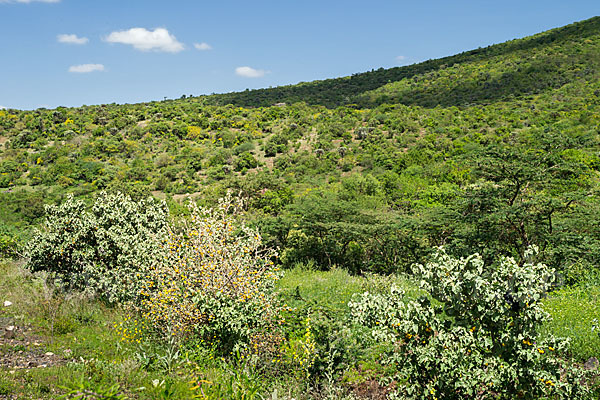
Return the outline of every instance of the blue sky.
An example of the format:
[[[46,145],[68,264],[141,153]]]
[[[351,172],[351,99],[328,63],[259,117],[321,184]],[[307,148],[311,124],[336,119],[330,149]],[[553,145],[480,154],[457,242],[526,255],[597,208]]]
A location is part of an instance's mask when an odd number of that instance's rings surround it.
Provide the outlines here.
[[[524,36],[592,17],[600,14],[599,0],[579,1],[552,0],[502,1],[389,1],[321,0],[236,1],[72,0],[0,0],[0,106],[27,109],[41,107],[72,106],[108,103],[128,103],[203,94],[216,93],[280,85],[343,76],[378,68],[406,65]]]

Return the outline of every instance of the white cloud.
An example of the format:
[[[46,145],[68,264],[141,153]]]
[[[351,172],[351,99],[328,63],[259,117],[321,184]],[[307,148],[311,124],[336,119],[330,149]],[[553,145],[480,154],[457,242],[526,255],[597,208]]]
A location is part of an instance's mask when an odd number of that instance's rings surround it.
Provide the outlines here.
[[[251,67],[247,66],[240,66],[242,67],[237,67],[235,70],[236,75],[244,77],[253,78],[257,78],[262,77],[268,73],[270,72],[260,69],[255,69]]]
[[[157,28],[153,31],[150,31],[144,28],[133,28],[123,31],[116,31],[109,34],[105,40],[112,43],[119,43],[132,45],[135,49],[143,51],[159,51],[176,53],[182,51],[184,47],[183,43],[178,42],[174,35],[170,34],[166,28]]]
[[[7,107],[0,105],[0,110],[8,109],[7,108]]]
[[[82,64],[80,65],[74,65],[70,67],[69,68],[69,72],[76,73],[88,73],[96,71],[104,71],[105,67],[101,64]]]
[[[82,45],[88,43],[89,39],[85,37],[78,37],[77,35],[73,34],[58,34],[57,37],[58,42],[63,43]]]
[[[406,60],[406,57],[401,55],[397,56],[395,59],[398,61],[402,61]]]
[[[211,50],[212,48],[212,46],[205,42],[201,42],[203,43],[195,43],[194,46],[197,50],[205,51],[207,50]]]

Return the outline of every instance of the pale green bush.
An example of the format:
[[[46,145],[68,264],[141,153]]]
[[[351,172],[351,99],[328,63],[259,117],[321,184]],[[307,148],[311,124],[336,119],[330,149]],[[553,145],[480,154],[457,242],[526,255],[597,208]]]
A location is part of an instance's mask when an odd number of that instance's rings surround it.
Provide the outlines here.
[[[130,300],[139,292],[140,284],[147,270],[164,259],[164,244],[166,237],[168,222],[168,210],[165,203],[156,201],[151,198],[135,202],[128,196],[120,193],[112,194],[101,192],[90,209],[82,200],[76,200],[70,195],[60,206],[47,206],[45,221],[41,229],[37,230],[27,247],[27,267],[33,271],[48,271],[67,288],[97,294],[111,302]]]
[[[354,322],[371,327],[374,338],[395,343],[395,351],[387,356],[386,362],[396,364],[399,372],[397,395],[412,399],[454,399],[458,398],[491,399],[537,399],[542,397],[571,399],[583,397],[586,393],[581,371],[566,364],[561,358],[568,345],[568,340],[552,337],[541,341],[537,339],[540,326],[551,317],[541,307],[540,299],[548,292],[554,280],[554,271],[545,265],[529,263],[518,265],[513,258],[504,258],[496,265],[487,268],[478,254],[455,260],[441,249],[426,266],[416,265],[415,272],[421,279],[420,285],[432,297],[423,297],[415,301],[406,301],[403,291],[393,286],[387,295],[364,293],[356,296],[349,304]]]

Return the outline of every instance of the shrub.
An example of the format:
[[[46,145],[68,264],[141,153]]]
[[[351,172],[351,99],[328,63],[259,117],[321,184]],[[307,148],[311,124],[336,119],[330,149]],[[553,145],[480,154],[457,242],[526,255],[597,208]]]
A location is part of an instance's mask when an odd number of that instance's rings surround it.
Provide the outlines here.
[[[581,372],[563,362],[559,354],[568,348],[566,340],[550,336],[543,340],[538,340],[538,330],[550,317],[541,307],[540,300],[551,287],[555,271],[542,264],[525,263],[519,266],[512,258],[504,258],[493,268],[486,268],[482,259],[478,254],[456,260],[441,250],[427,266],[418,265],[414,268],[421,279],[421,287],[428,292],[433,300],[423,297],[415,301],[404,302],[404,292],[394,286],[387,295],[360,294],[350,304],[354,322],[371,327],[374,337],[395,343],[395,352],[387,356],[387,362],[397,365],[399,372],[397,393],[411,399],[433,398],[444,399],[467,398],[535,399],[547,396],[554,398],[582,398],[586,391],[581,381]]]
[[[284,344],[283,348],[283,352],[285,356],[285,363],[291,365],[293,370],[301,374],[307,381],[310,377],[310,373],[315,363],[317,356],[317,345],[312,327],[310,309],[309,313],[303,321],[304,329],[297,337],[291,337],[289,341]]]
[[[258,162],[250,152],[243,152],[235,161],[235,170],[238,171],[242,171],[246,169],[256,168],[259,164]]]
[[[19,250],[22,245],[21,238],[16,230],[0,222],[0,258],[7,258],[17,256],[19,255]]]
[[[164,202],[160,203],[151,198],[134,202],[129,196],[119,193],[109,194],[101,192],[92,207],[88,209],[82,200],[76,200],[70,195],[64,203],[58,206],[46,206],[46,218],[42,229],[36,230],[28,246],[27,252],[28,258],[26,266],[33,271],[49,271],[68,288],[98,294],[110,302],[130,300],[139,290],[139,284],[147,269],[162,260],[164,251],[161,246],[166,236],[168,220],[168,210]]]
[[[275,328],[279,322],[280,308],[275,298],[274,285],[279,276],[273,262],[275,251],[262,248],[262,239],[258,232],[237,221],[243,204],[228,193],[214,209],[201,208],[190,202],[191,219],[184,222],[180,229],[171,229],[169,233],[167,262],[155,265],[149,272],[144,288],[139,292],[143,299],[138,308],[147,322],[159,332],[169,332],[179,337],[196,335],[212,343],[222,352],[253,350],[259,352],[278,340]]]

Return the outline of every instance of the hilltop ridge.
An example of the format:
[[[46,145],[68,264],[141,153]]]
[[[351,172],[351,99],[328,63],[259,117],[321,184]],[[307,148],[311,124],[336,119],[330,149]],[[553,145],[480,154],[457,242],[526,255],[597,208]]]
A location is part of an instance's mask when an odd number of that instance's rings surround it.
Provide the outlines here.
[[[589,19],[527,37],[468,51],[454,55],[406,66],[386,69],[381,68],[368,72],[358,73],[351,76],[295,84],[265,89],[259,89],[213,95],[205,97],[208,104],[219,105],[232,104],[238,106],[268,106],[278,103],[293,103],[301,101],[311,104],[332,107],[358,102],[362,106],[369,106],[391,100],[387,98],[370,99],[365,93],[382,87],[391,83],[455,66],[457,64],[476,63],[489,58],[502,56],[515,52],[521,52],[560,45],[568,41],[580,42],[590,36],[596,36],[600,31],[600,17],[594,17]],[[401,102],[405,104],[419,104],[419,100],[413,101],[409,98],[403,98]],[[537,64],[542,67],[547,60],[538,60]],[[528,87],[529,91],[521,89],[520,93],[529,93],[534,88]],[[558,83],[546,82],[550,87],[557,87]],[[540,79],[537,74],[534,79]]]

